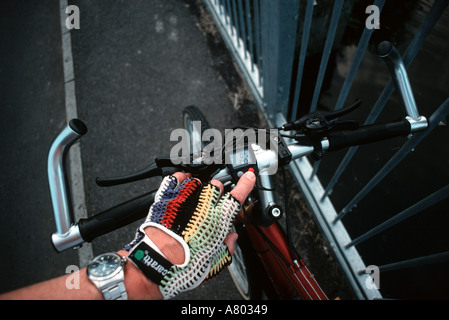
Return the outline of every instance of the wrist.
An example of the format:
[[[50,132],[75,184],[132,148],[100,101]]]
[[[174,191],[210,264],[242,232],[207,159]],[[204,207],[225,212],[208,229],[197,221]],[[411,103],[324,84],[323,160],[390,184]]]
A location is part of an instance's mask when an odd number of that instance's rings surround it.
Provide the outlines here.
[[[125,285],[127,289],[129,298],[131,300],[136,299],[141,300],[156,299],[160,299],[163,297],[159,289],[158,285],[152,282],[129,260],[125,265]],[[173,264],[178,264],[183,262],[185,258],[183,246],[180,243],[168,234],[157,228],[151,227],[146,227],[145,232],[150,239],[159,249],[166,258],[169,261]],[[127,257],[129,252],[122,250],[117,252],[119,255]]]
[[[161,299],[162,295],[157,285],[148,280],[142,272],[129,260],[124,267],[124,279],[125,285],[128,295],[128,300],[154,300]],[[127,257],[129,253],[123,250],[116,252],[121,256]]]

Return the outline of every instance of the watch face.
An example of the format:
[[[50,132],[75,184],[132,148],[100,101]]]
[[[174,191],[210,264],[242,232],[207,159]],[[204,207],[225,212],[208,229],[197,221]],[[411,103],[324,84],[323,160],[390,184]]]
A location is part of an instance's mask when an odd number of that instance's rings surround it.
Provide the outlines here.
[[[95,277],[103,277],[111,275],[115,271],[121,266],[122,260],[120,256],[116,254],[104,254],[97,257],[89,264],[88,269],[89,274]]]

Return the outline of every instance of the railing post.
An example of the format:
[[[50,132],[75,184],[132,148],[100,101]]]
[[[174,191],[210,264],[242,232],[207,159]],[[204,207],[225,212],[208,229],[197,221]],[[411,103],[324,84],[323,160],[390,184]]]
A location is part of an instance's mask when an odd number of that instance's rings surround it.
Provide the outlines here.
[[[260,8],[263,66],[263,70],[264,80],[263,84],[264,96],[264,102],[270,122],[274,122],[276,113],[281,112],[286,116],[288,111],[289,95],[292,74],[299,10],[299,0],[280,0],[276,1],[268,0],[261,0],[260,4]]]

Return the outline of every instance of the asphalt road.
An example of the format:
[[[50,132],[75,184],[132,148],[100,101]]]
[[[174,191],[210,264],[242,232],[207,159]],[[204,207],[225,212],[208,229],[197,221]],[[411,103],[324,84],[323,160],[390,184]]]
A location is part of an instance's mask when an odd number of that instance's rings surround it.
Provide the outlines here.
[[[217,52],[211,53],[207,38],[200,31],[193,3],[179,0],[135,1],[85,1],[72,2],[80,8],[80,29],[71,31],[77,107],[78,116],[90,129],[80,143],[87,213],[93,214],[158,186],[160,179],[153,179],[119,187],[101,188],[95,185],[95,177],[121,175],[146,166],[157,156],[169,154],[171,143],[169,139],[171,130],[182,127],[181,112],[184,106],[195,104],[214,118],[209,121],[219,129],[235,126],[237,117],[229,93],[229,88],[217,70]],[[1,45],[0,77],[1,129],[0,238],[3,254],[0,272],[0,293],[64,274],[67,266],[80,264],[77,252],[72,250],[62,253],[55,253],[50,242],[50,235],[55,229],[47,179],[46,163],[48,150],[53,139],[66,122],[64,84],[59,1],[1,1],[0,25]],[[224,272],[218,279],[205,285],[203,289],[180,295],[178,299],[239,299],[238,294],[231,284],[228,273]],[[119,249],[132,239],[136,224],[92,241],[92,255]]]
[[[49,278],[64,273],[68,265],[78,263],[78,256],[75,252],[55,253],[50,242],[50,235],[55,229],[46,174],[47,154],[52,140],[65,123],[64,92],[64,82],[62,70],[60,21],[58,1],[2,1],[0,5],[0,53],[0,99],[2,114],[0,118],[1,123],[0,144],[1,153],[0,162],[1,177],[0,188],[0,240],[3,252],[0,270],[0,291],[9,290]]]

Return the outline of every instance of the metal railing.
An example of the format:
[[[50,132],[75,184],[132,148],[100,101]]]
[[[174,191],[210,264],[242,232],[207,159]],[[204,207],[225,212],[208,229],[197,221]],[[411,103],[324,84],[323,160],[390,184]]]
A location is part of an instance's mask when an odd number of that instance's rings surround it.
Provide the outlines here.
[[[343,26],[351,21],[351,9],[355,2],[342,0],[324,1],[327,5],[324,14],[314,14],[317,0],[204,0],[223,38],[241,71],[260,109],[270,126],[279,127],[303,113],[311,112],[323,107],[320,102],[323,96],[323,88],[332,55],[342,36]],[[421,143],[428,144],[436,135],[430,135],[449,114],[449,98],[436,108],[428,109],[429,128],[424,132],[409,138],[380,166],[374,173],[344,205],[337,189],[345,189],[347,185],[343,177],[350,169],[359,166],[358,162],[367,160],[358,156],[360,147],[352,147],[337,160],[332,160],[333,173],[322,173],[323,161],[304,158],[291,163],[290,168],[314,215],[355,292],[359,299],[375,299],[383,297],[383,292],[372,284],[374,270],[380,272],[381,277],[388,271],[439,263],[448,263],[449,257],[449,243],[443,235],[436,235],[443,251],[433,252],[433,247],[420,250],[420,256],[397,261],[395,256],[386,256],[384,264],[377,264],[365,250],[362,258],[360,246],[418,214],[423,215],[432,207],[446,205],[449,197],[449,185],[432,187],[428,180],[415,180],[420,184],[426,184],[431,192],[423,195],[424,191],[418,195],[422,198],[406,205],[404,209],[380,222],[367,216],[377,214],[376,210],[360,213],[355,209],[373,195],[384,197],[385,193],[373,191],[400,166]],[[349,98],[351,89],[357,82],[356,76],[369,47],[375,29],[364,27],[356,43],[351,61],[340,88],[336,94],[334,108],[341,109]],[[405,68],[409,68],[448,5],[448,0],[436,0],[430,6],[402,56]],[[393,94],[395,87],[392,78],[386,84],[363,120],[365,124],[373,124],[379,117]],[[311,54],[319,57],[314,73],[316,78],[308,90],[312,93],[304,100],[305,84],[310,85],[309,73],[305,73]],[[387,0],[375,0],[371,3],[382,12]],[[351,217],[350,232],[345,222],[349,212]],[[428,219],[429,227],[441,222]],[[431,159],[421,167],[432,167]],[[398,189],[397,194],[390,197],[404,197]],[[448,179],[448,172],[440,173]],[[376,245],[371,245],[370,250],[376,250]],[[376,267],[367,266],[367,260]],[[393,243],[399,247],[405,244]],[[447,276],[441,275],[447,283]],[[354,225],[359,226],[355,232]]]

